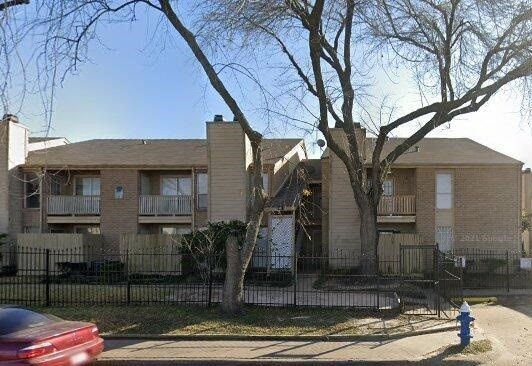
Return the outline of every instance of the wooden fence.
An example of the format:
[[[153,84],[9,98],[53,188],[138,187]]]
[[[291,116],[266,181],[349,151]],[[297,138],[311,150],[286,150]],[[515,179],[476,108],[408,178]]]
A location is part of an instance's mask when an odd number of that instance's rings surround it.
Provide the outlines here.
[[[177,275],[181,274],[182,266],[181,243],[181,235],[175,235],[137,234],[122,234],[120,238],[120,251],[123,263],[127,254],[127,269],[130,274],[156,275],[173,273]]]
[[[16,264],[19,271],[36,275],[43,275],[46,269],[46,258],[45,251],[50,250],[50,271],[58,271],[58,263],[65,262],[89,262],[94,260],[98,260],[102,250],[102,239],[101,235],[93,234],[70,234],[42,233],[28,234],[17,234],[17,259]],[[30,257],[29,253],[38,253]],[[30,262],[29,258],[32,258]]]
[[[423,245],[421,238],[418,234],[380,234],[378,252],[379,260],[379,269],[383,274],[394,275],[399,275],[402,267],[403,274],[422,274],[432,262],[432,254],[430,250],[413,250],[411,254],[405,255],[401,252],[401,246],[407,246],[411,247]],[[403,252],[408,249],[403,248]],[[389,264],[394,263],[393,266]]]

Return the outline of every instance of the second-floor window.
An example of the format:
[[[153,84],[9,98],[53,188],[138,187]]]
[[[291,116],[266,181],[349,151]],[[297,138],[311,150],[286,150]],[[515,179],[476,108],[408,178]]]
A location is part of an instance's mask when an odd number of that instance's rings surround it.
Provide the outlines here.
[[[24,206],[26,208],[40,208],[40,178],[37,174],[33,173],[26,173],[24,177],[24,199],[25,197]]]
[[[437,173],[436,178],[436,205],[437,209],[451,209],[452,207],[453,196],[452,189],[452,173]]]
[[[383,195],[386,196],[393,196],[394,194],[394,183],[392,179],[387,179],[383,181],[383,186],[382,184],[383,190]]]
[[[77,177],[76,180],[75,191],[75,195],[82,196],[100,196],[100,178],[96,177]]]
[[[61,195],[61,185],[60,181],[56,180],[55,181],[53,177],[52,180],[50,182],[50,194],[53,195]]]
[[[208,204],[208,174],[206,173],[198,173],[197,176],[197,205],[198,209],[206,209]]]
[[[162,195],[168,196],[183,195],[192,195],[192,185],[191,178],[185,177],[163,177],[161,181],[162,186],[161,191]]]

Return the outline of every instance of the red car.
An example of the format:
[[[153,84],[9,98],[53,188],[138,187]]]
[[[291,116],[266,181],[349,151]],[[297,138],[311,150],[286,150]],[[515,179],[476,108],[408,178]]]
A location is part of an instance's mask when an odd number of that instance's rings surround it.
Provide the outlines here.
[[[103,340],[99,335],[98,329],[94,324],[81,322],[65,321],[54,316],[37,313],[27,309],[14,306],[0,306],[0,366],[38,365],[49,366],[75,366],[88,364],[96,358],[103,350]]]

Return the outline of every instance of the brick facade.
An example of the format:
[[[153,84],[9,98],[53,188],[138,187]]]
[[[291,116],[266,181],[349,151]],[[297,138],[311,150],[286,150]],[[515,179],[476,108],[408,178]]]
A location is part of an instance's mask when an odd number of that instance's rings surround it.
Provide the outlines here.
[[[139,185],[139,174],[137,170],[129,169],[105,169],[101,171],[101,198],[100,206],[101,210],[100,219],[101,220],[100,229],[107,247],[118,250],[120,234],[125,233],[138,233],[138,207]],[[124,190],[124,195],[123,199],[115,199],[114,195],[116,186],[122,186]]]

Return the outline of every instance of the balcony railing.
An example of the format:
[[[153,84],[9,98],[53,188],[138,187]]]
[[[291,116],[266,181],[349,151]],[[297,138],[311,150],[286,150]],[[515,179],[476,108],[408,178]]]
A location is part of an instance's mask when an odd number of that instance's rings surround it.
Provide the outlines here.
[[[164,195],[142,195],[139,199],[139,215],[190,215],[192,211],[192,197],[188,195],[162,196]]]
[[[378,215],[415,215],[416,212],[415,197],[414,195],[401,195],[399,196],[382,196],[379,203],[378,208]]]
[[[100,196],[81,196],[53,195],[47,197],[47,211],[49,215],[100,215]]]

